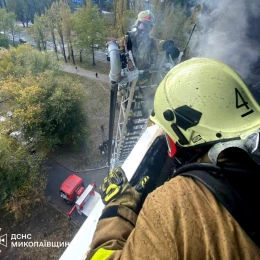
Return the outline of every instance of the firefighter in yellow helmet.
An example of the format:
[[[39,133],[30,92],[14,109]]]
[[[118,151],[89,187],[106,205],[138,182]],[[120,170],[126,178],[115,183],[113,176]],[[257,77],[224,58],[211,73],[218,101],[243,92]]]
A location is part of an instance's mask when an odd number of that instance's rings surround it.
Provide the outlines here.
[[[160,51],[166,51],[167,56],[171,55],[171,58],[174,59],[178,58],[180,52],[171,40],[160,40],[150,36],[149,34],[153,27],[155,22],[155,19],[153,14],[150,10],[146,10],[139,13],[135,23],[133,29],[126,34],[120,41],[120,48],[121,52],[126,53],[132,52],[128,57],[128,61],[129,69],[133,69],[135,67],[140,70],[147,69],[154,63],[155,55]],[[133,57],[132,59],[131,54]]]
[[[129,183],[124,184],[124,173],[118,168],[108,176],[101,189],[101,195],[106,206],[97,225],[88,259],[187,259],[191,260],[204,259],[216,259],[220,260],[237,259],[260,259],[259,189],[260,173],[259,147],[260,109],[241,77],[230,67],[216,60],[203,58],[198,58],[181,63],[172,69],[166,76],[156,91],[154,103],[154,110],[151,116],[151,120],[162,128],[166,133],[169,143],[176,145],[177,149],[174,159],[183,165],[174,164],[172,178],[147,196],[140,212],[140,194],[147,180],[141,182],[138,188],[131,187]],[[186,160],[182,160],[185,153],[187,153]]]
[[[155,23],[155,18],[153,13],[149,10],[146,10],[139,13],[137,18],[131,31],[128,31],[126,35],[122,37],[119,43],[120,52],[121,52],[122,67],[132,71],[136,69],[143,72],[138,74],[138,79],[136,85],[141,88],[136,92],[134,97],[143,97],[145,101],[140,102],[140,104],[143,108],[142,113],[143,117],[148,119],[149,111],[152,107],[152,101],[154,96],[155,90],[151,85],[157,85],[161,79],[161,75],[159,75],[153,71],[153,73],[149,70],[158,69],[159,52],[164,52],[167,58],[171,57],[172,61],[176,63],[180,53],[179,49],[174,44],[172,40],[159,40],[149,35]]]

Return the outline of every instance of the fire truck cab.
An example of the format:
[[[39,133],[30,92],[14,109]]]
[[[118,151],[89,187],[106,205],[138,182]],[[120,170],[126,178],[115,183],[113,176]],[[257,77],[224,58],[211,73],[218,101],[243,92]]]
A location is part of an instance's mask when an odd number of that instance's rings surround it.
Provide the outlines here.
[[[68,204],[71,204],[75,202],[81,195],[84,191],[85,190],[84,183],[82,178],[75,174],[71,174],[62,184],[60,187],[60,197],[64,199]]]
[[[60,194],[61,198],[63,198],[66,203],[70,204],[74,204],[74,205],[71,210],[67,214],[70,218],[75,209],[76,209],[79,214],[82,215],[88,216],[91,212],[92,210],[100,199],[100,194],[98,194],[95,190],[96,186],[96,182],[94,180],[93,184],[89,184],[85,189],[84,183],[82,178],[75,174],[71,174],[62,184],[60,187]]]

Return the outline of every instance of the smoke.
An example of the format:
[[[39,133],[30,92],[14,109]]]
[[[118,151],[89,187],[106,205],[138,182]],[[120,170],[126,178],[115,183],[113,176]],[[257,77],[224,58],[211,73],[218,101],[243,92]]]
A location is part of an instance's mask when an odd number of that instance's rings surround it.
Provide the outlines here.
[[[209,1],[204,1],[203,10],[200,16],[197,29],[192,37],[191,44],[191,50],[193,50],[193,56],[213,58],[217,59],[233,67],[244,79],[247,83],[252,85],[260,80],[259,74],[260,54],[260,0],[207,0]],[[201,4],[198,0],[197,4]]]

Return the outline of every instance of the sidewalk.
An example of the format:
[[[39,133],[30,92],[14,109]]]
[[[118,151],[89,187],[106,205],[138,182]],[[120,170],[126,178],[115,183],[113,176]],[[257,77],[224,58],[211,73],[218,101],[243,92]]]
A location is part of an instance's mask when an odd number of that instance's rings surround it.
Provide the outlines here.
[[[98,80],[105,83],[109,83],[110,81],[109,76],[104,74],[98,74],[98,78],[96,78],[95,72],[86,70],[87,69],[79,68],[76,69],[75,66],[73,66],[68,64],[64,64],[61,66],[61,70],[66,72],[78,75],[89,78]]]

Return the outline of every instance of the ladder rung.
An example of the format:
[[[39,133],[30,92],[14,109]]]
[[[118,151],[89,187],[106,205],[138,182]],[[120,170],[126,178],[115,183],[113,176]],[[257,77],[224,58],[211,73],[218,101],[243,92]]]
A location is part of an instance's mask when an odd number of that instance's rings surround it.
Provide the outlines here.
[[[136,143],[135,140],[126,140],[123,145],[134,144]]]
[[[139,137],[140,136],[140,132],[139,134],[134,134],[136,133],[132,134],[129,134],[125,135],[125,138],[130,137]]]
[[[127,157],[130,153],[131,151],[128,152],[123,154],[118,155],[120,156],[118,157]]]
[[[127,144],[129,145],[125,145],[120,148],[122,149],[119,149],[119,153],[120,152],[127,149],[132,149],[134,145],[135,144]]]
[[[137,119],[143,119],[143,116],[135,116],[132,118],[136,120]]]
[[[137,141],[138,137],[127,137],[129,138],[125,138],[124,141]]]
[[[127,133],[126,131],[126,135],[130,135],[133,134],[133,135],[138,133],[135,132],[138,132],[144,129],[139,128],[141,129],[136,129],[132,132]],[[140,134],[140,133],[139,132],[139,134]]]
[[[134,146],[129,146],[121,150],[119,150],[119,153],[123,153],[127,151],[131,151],[133,147]]]
[[[123,156],[128,156],[131,151],[131,150],[127,151],[124,151],[126,152],[120,153],[121,158]]]
[[[119,155],[121,156],[118,157],[125,157],[129,155],[131,151],[126,151],[128,152],[125,152]]]
[[[131,151],[130,150],[123,153],[120,154],[120,157],[123,157],[128,155]]]
[[[129,155],[131,151],[126,151],[128,152],[120,153],[119,156],[120,157],[128,156]]]
[[[122,155],[126,154],[132,151],[131,150],[131,149],[126,149],[128,150],[124,150],[119,154]]]
[[[135,102],[141,102],[147,100],[144,98],[135,98]]]
[[[133,127],[135,126],[144,125],[147,123],[145,122],[137,122],[139,123],[135,123],[134,122]]]

